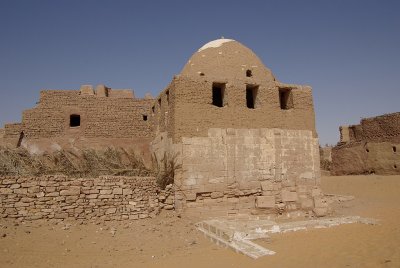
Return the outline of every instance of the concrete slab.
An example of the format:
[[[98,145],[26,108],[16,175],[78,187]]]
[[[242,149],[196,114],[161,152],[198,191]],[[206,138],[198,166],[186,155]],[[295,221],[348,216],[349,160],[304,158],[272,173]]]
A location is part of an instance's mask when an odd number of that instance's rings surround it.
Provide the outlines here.
[[[279,223],[273,220],[252,216],[242,217],[230,218],[224,217],[203,221],[196,224],[197,229],[214,242],[220,245],[230,248],[235,251],[246,255],[252,258],[256,259],[263,256],[274,255],[275,251],[269,250],[254,243],[250,240],[268,238],[270,233],[281,233],[293,231],[304,230],[315,228],[327,228],[344,224],[358,223],[369,224],[377,224],[377,220],[355,216],[328,218],[310,220],[283,222]]]

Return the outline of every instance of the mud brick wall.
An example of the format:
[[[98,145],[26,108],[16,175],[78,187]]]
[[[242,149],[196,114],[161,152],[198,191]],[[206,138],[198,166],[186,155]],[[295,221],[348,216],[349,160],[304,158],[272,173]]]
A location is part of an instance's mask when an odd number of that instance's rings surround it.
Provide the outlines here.
[[[4,137],[7,138],[17,138],[17,140],[20,136],[21,129],[22,127],[20,123],[11,123],[9,124],[5,124],[4,129]]]
[[[372,173],[388,175],[393,174],[400,174],[400,156],[399,152],[400,144],[400,113],[393,113],[380,116],[362,119],[360,124],[347,127],[345,126],[340,127],[341,137],[341,142],[332,149],[332,174],[338,175],[353,174],[367,174]],[[347,130],[350,135],[346,138]]]
[[[340,130],[341,136],[345,137],[347,130],[349,134],[349,138],[341,138],[342,143],[366,141],[371,142],[383,142],[387,141],[400,142],[400,112],[398,113],[386,114],[380,116],[362,119],[359,125],[341,126],[339,130]]]
[[[77,90],[46,90],[41,92],[40,103],[34,108],[23,112],[23,116],[21,129],[24,131],[25,137],[29,139],[58,137],[63,136],[76,136],[88,138],[127,138],[152,137],[153,132],[151,118],[149,112],[154,100],[144,99],[134,99],[132,93],[127,94],[126,90],[121,92],[115,91],[108,97],[95,94],[80,94],[81,92]],[[70,127],[70,115],[79,114],[81,123],[79,127]]]
[[[301,130],[310,130],[316,135],[315,128],[313,104],[311,88],[306,86],[290,85],[293,102],[293,108],[287,110],[281,109],[279,99],[279,90],[282,84],[254,79],[225,81],[217,78],[197,78],[178,75],[167,89],[169,93],[170,105],[168,111],[165,102],[165,91],[160,94],[161,106],[160,112],[156,111],[155,118],[156,125],[161,126],[157,129],[161,132],[167,131],[169,137],[173,137],[174,142],[180,141],[182,137],[207,136],[208,128],[275,128]],[[212,92],[213,82],[225,82],[224,99],[225,107],[219,107],[212,105]],[[258,85],[255,110],[246,107],[246,87],[249,83]],[[167,119],[169,124],[164,124]]]
[[[156,184],[154,177],[114,177],[106,176],[92,179],[72,178],[61,176],[45,176],[30,178],[8,177],[0,177],[0,218],[12,218],[20,220],[53,219],[76,219],[89,220],[93,219],[108,220],[141,219],[155,216],[162,209],[173,209],[174,200],[171,185],[164,190],[160,190]]]

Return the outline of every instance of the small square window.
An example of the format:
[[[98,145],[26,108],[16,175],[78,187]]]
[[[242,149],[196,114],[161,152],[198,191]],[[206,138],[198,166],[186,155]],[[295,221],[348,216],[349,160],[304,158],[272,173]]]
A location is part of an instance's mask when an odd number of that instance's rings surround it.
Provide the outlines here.
[[[80,121],[80,115],[75,114],[71,114],[73,115],[70,115],[70,127],[79,127],[81,122],[80,123],[81,119]]]
[[[294,108],[293,101],[293,97],[292,90],[290,89],[279,89],[279,94],[280,108],[283,110],[288,110]]]
[[[143,121],[147,121],[148,118],[147,115],[142,115],[143,119]]]
[[[252,77],[252,70],[248,69],[246,72],[246,77]]]

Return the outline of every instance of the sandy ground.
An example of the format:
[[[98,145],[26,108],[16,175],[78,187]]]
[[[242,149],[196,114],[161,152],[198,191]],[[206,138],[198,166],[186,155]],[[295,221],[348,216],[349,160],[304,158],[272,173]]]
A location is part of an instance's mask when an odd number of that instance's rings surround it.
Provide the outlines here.
[[[164,214],[154,219],[129,222],[117,222],[80,224],[76,222],[57,224],[36,221],[32,223],[18,224],[5,220],[0,220],[0,267],[400,267],[400,176],[355,176],[323,177],[321,186],[325,192],[346,195],[354,195],[357,199],[340,205],[337,209],[338,215],[356,215],[380,219],[380,225],[351,224],[325,229],[319,229],[274,235],[268,240],[256,241],[261,245],[278,253],[273,256],[262,257],[256,260],[215,245],[194,229],[195,219],[178,218],[176,214]]]

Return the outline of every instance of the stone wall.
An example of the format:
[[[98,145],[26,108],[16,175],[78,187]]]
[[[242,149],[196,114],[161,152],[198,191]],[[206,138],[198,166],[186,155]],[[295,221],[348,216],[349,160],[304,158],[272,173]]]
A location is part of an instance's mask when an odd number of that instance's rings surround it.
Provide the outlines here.
[[[175,172],[176,198],[175,208],[204,216],[225,215],[248,212],[252,210],[259,210],[271,213],[282,213],[286,211],[314,211],[320,215],[327,212],[319,186],[319,150],[318,139],[313,137],[312,131],[300,130],[262,129],[228,129],[210,128],[207,137],[182,138],[182,143],[175,143],[164,133],[154,139],[152,147],[158,158],[162,158],[164,153],[175,154],[178,168]]]
[[[153,177],[119,177],[105,176],[93,179],[71,178],[60,176],[45,176],[32,178],[6,177],[0,178],[0,218],[14,218],[20,220],[51,219],[113,220],[138,219],[153,217],[162,209],[173,209],[174,202],[171,185],[164,190],[158,188]]]
[[[332,149],[332,174],[338,175],[353,174],[367,174],[371,173],[382,174],[400,174],[400,155],[398,151],[400,147],[400,113],[394,113],[375,117],[362,119],[359,125],[345,126],[340,126],[341,139],[337,146]]]

